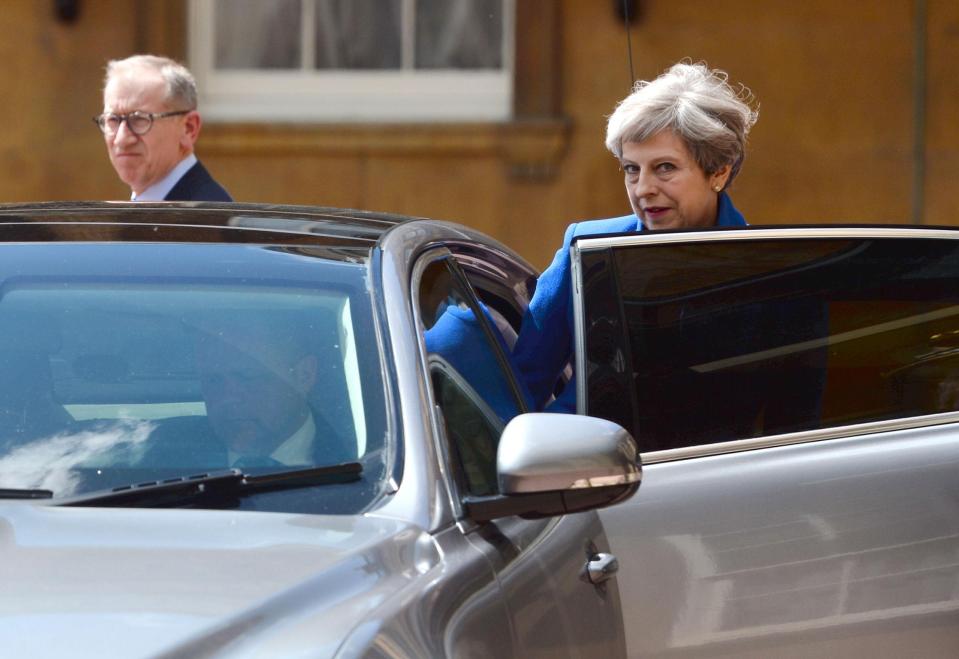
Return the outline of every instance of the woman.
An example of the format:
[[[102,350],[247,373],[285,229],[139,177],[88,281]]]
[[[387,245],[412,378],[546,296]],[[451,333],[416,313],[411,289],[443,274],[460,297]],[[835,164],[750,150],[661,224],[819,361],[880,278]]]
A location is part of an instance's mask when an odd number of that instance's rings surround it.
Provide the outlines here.
[[[703,64],[678,63],[653,81],[638,81],[633,92],[618,105],[607,123],[606,147],[617,157],[624,173],[626,192],[633,213],[622,217],[571,224],[567,229],[563,243],[547,270],[541,275],[514,350],[515,361],[539,410],[549,401],[560,372],[572,355],[572,308],[569,247],[575,236],[650,230],[698,228],[714,226],[744,226],[746,222],[725,192],[738,174],[744,158],[746,137],[759,115],[751,106],[753,98],[747,88],[734,89],[721,70],[710,70]],[[575,388],[571,382],[549,407],[551,411],[575,412]]]

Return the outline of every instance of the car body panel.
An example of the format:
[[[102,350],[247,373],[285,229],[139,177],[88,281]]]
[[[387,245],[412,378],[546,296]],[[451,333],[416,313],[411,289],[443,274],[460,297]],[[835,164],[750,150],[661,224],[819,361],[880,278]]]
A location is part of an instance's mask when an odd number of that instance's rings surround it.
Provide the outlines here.
[[[907,648],[918,656],[946,656],[959,648],[959,431],[954,424],[646,465],[643,486],[635,499],[599,512],[621,566],[619,578],[630,656],[767,656],[771,648],[800,655],[813,643],[824,655],[881,656],[891,647]]]
[[[0,627],[6,651],[18,656],[99,656],[121,654],[128,657],[151,656],[162,647],[174,647],[189,638],[214,634],[222,647],[256,628],[282,625],[290,607],[284,601],[309,599],[324,613],[326,648],[334,651],[343,634],[392,592],[440,565],[440,555],[427,535],[397,521],[353,516],[321,516],[255,512],[62,508],[17,503],[0,506],[4,540],[0,554],[4,586]]]
[[[479,535],[499,550],[493,560],[510,610],[520,655],[527,657],[565,657],[585,659],[596,656],[625,656],[626,638],[620,606],[620,591],[616,577],[596,586],[589,583],[584,574],[587,561],[598,553],[612,550],[596,511],[590,511],[531,523],[525,520],[507,519],[494,522]]]

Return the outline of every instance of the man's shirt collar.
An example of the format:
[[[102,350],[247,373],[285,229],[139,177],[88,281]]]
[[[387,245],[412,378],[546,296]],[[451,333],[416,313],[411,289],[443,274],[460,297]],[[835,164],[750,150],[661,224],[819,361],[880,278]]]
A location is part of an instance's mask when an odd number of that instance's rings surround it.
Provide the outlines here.
[[[270,454],[269,458],[283,466],[307,466],[313,464],[313,451],[316,432],[316,427],[312,412],[310,412],[304,422],[297,431],[287,438]],[[231,466],[236,464],[238,460],[242,460],[246,456],[228,448],[228,462]]]
[[[313,463],[313,452],[316,429],[315,423],[311,412],[299,430],[286,440],[269,456],[285,465],[309,465]]]
[[[154,201],[163,201],[176,184],[198,161],[196,155],[191,153],[177,164],[164,178],[149,187],[140,194],[131,194],[131,201],[143,202]]]

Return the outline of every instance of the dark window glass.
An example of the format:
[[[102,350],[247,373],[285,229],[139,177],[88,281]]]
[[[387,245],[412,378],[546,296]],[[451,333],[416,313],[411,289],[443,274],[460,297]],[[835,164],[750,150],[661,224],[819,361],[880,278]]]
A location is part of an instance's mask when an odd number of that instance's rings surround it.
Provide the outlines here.
[[[421,275],[417,298],[420,317],[424,328],[424,340],[435,398],[443,415],[449,440],[467,489],[472,494],[485,495],[496,493],[496,451],[500,435],[505,424],[523,409],[516,395],[513,381],[504,369],[504,354],[507,348],[488,307],[477,302],[467,286],[444,259],[429,264]]]
[[[476,294],[496,320],[508,345],[512,347],[520,327],[536,283],[536,278],[533,273],[496,253],[478,250],[470,246],[453,245],[450,249],[455,253],[455,258]]]
[[[529,271],[495,253],[475,250],[467,246],[452,246],[456,261],[484,308],[485,315],[492,321],[491,326],[497,340],[504,348],[505,360],[514,375],[518,372],[512,360],[512,354],[536,281],[535,275]],[[532,398],[526,390],[520,378],[516,377],[518,396],[525,400],[528,408],[533,408]]]
[[[756,240],[619,247],[583,254],[588,384],[587,413],[608,417],[633,429],[643,451],[648,451],[947,411],[959,408],[959,240],[887,239]]]
[[[503,13],[502,0],[416,0],[416,68],[427,69],[443,68],[452,69],[502,69]]]
[[[401,65],[401,0],[316,0],[315,13],[316,52],[315,63],[316,69],[398,69]]]
[[[301,0],[273,0],[266,2],[259,0],[232,0],[215,4],[215,67],[219,69],[300,69],[301,47],[300,29],[301,19]]]

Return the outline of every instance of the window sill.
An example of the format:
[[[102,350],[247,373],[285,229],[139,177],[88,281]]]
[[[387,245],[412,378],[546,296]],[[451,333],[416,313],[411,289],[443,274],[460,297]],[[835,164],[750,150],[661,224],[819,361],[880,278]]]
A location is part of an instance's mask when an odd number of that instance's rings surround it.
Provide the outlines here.
[[[502,159],[509,177],[520,180],[548,180],[554,176],[568,147],[571,123],[565,118],[524,119],[506,123],[394,124],[325,124],[317,125],[238,123],[205,123],[199,149],[203,155],[232,156],[356,156],[372,155],[401,156],[408,155],[496,157]]]

